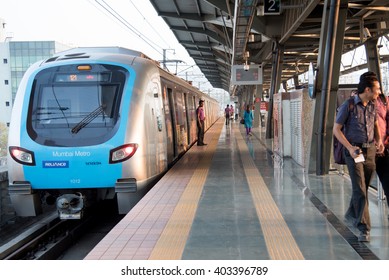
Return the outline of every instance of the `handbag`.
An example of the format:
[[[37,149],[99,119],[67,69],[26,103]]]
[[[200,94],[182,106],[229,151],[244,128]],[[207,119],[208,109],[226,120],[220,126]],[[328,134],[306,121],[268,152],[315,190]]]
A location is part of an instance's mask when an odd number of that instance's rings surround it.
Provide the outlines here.
[[[344,147],[339,141],[336,137],[333,137],[333,154],[335,163],[342,165],[346,164],[344,153],[343,151]]]

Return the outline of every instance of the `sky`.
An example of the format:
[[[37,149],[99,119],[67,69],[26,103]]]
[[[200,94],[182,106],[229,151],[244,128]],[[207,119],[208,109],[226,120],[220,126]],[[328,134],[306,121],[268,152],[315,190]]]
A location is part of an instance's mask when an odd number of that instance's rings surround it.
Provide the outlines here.
[[[180,45],[172,32],[162,18],[158,16],[154,8],[148,0],[0,0],[0,16],[5,22],[5,33],[15,41],[38,41],[42,40],[57,41],[72,47],[101,46],[119,46],[140,51],[153,59],[161,61],[163,57],[163,49],[166,49],[166,56],[168,60],[180,60],[184,62],[178,64],[177,73],[184,78],[188,75],[189,79],[194,80],[194,85],[205,91],[212,87],[195,64],[193,60],[188,54],[184,47]],[[176,72],[176,64],[167,65],[171,72]]]

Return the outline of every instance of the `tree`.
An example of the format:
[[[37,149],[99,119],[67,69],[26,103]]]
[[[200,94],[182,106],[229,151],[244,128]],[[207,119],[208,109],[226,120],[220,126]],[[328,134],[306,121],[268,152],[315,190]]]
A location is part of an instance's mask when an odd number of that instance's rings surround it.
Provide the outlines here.
[[[7,150],[8,132],[8,128],[4,123],[0,123],[0,157],[6,156],[7,154]]]

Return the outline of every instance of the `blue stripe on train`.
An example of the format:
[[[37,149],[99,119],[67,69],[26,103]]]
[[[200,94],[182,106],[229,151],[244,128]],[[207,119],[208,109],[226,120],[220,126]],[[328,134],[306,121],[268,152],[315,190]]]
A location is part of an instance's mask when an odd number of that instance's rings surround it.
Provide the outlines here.
[[[36,166],[24,166],[25,180],[30,182],[33,189],[67,189],[90,188],[99,188],[114,187],[117,179],[122,177],[122,163],[113,164],[109,164],[109,151],[113,148],[123,145],[126,133],[127,122],[127,118],[122,118],[119,129],[115,135],[105,143],[99,145],[83,147],[49,147],[38,144],[31,139],[27,133],[25,123],[21,124],[20,144],[23,147],[34,152],[36,162]],[[121,116],[129,116],[128,112],[136,75],[132,68],[125,65],[115,64],[126,68],[130,74],[122,98],[122,102],[127,106],[121,106]],[[25,99],[23,103],[22,115],[27,116],[29,100],[29,95],[25,95]],[[28,82],[27,90],[31,88],[34,75],[33,74]],[[112,63],[101,61],[95,61],[98,63],[113,64]],[[65,166],[59,167],[63,162],[67,162]],[[75,62],[69,62],[70,65]]]

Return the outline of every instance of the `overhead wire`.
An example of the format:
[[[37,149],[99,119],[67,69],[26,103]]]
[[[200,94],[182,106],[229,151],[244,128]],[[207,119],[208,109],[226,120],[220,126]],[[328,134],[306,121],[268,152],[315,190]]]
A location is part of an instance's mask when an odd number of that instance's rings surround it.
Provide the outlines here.
[[[170,46],[160,34],[160,32],[156,30],[152,24],[150,24],[150,23],[147,19],[137,7],[133,2],[134,1],[130,0],[129,1],[138,12],[143,18],[143,19],[155,33],[168,47],[166,48],[171,48]]]
[[[125,26],[128,30],[134,34],[142,40],[152,48],[160,54],[162,55],[161,51],[163,48],[153,42],[146,37],[142,35],[143,34],[139,31],[130,23],[124,18],[110,5],[105,1],[104,0],[98,1],[100,0],[95,0],[95,2],[99,5],[115,19],[120,23]]]
[[[146,37],[142,35],[142,32],[141,32],[116,11],[113,7],[104,0],[95,0],[94,2],[98,4],[100,7],[117,21],[121,24],[125,26],[127,29],[138,37],[151,47],[160,54],[162,55],[164,54],[160,51],[164,49],[167,49],[162,47],[150,40]],[[160,36],[160,32],[159,32],[155,29],[141,12],[132,1],[133,0],[129,0],[129,1],[152,29],[162,40],[166,45],[170,45]],[[89,0],[89,2],[97,8],[93,3]],[[181,73],[183,71],[181,71],[177,73]],[[193,67],[194,66],[190,66],[189,68]],[[188,66],[186,65],[188,64],[184,65],[182,66]]]

